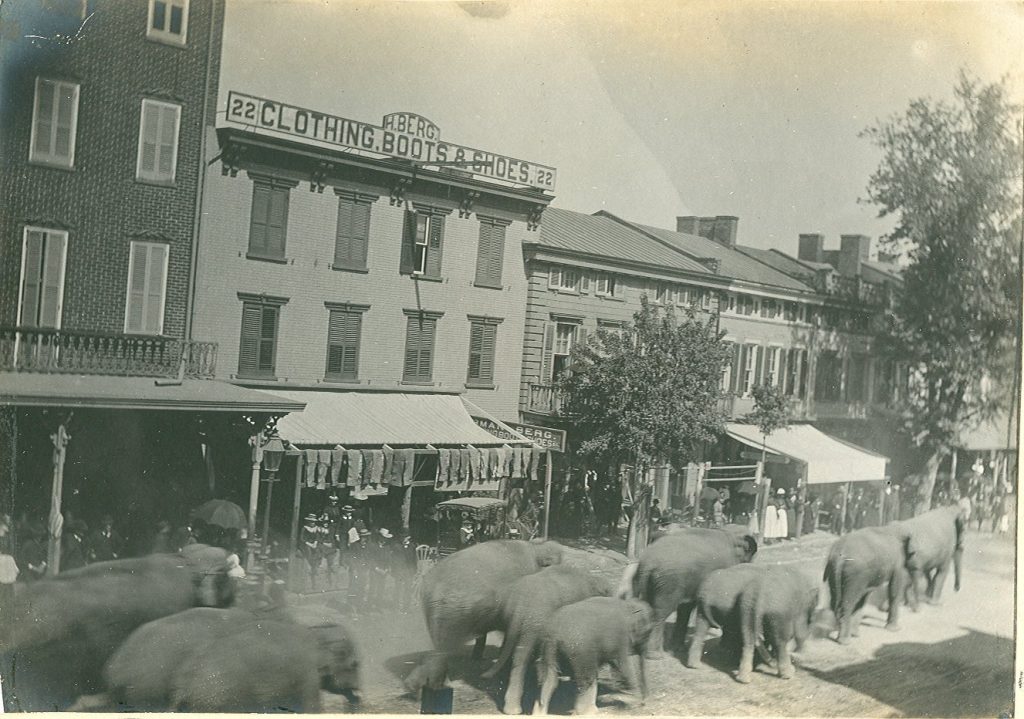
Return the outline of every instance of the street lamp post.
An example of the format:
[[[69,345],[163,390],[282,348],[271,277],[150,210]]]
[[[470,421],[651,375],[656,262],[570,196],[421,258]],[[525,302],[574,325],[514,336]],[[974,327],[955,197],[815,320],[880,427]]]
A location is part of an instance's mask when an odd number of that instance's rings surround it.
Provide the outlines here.
[[[263,467],[268,476],[263,480],[267,483],[267,493],[264,511],[262,546],[263,554],[266,555],[269,547],[269,534],[270,512],[272,501],[272,491],[274,484],[277,480],[276,476],[285,452],[285,444],[274,429],[263,447]]]

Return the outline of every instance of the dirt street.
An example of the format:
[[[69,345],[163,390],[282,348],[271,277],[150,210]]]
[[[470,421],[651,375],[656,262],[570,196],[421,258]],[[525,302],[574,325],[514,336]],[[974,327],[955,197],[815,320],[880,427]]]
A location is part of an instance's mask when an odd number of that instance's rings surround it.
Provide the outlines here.
[[[762,666],[749,686],[735,683],[717,651],[717,639],[708,640],[702,670],[686,669],[676,657],[648,663],[649,696],[645,706],[630,710],[615,701],[606,682],[597,701],[603,713],[699,715],[995,717],[1012,710],[1014,544],[1012,538],[972,534],[968,536],[962,591],[954,592],[950,579],[940,607],[923,606],[919,613],[905,612],[902,630],[894,634],[883,629],[884,615],[874,607],[867,608],[860,638],[843,647],[828,637],[832,615],[824,611],[814,632],[817,637],[796,657],[797,673],[793,680],[783,681]],[[365,662],[362,712],[419,713],[418,701],[403,691],[400,678],[413,668],[430,643],[419,611],[404,615],[390,610],[357,616],[343,615],[360,639]],[[453,664],[454,713],[499,714],[496,702],[504,685],[499,680],[489,681],[479,678],[497,652],[501,637],[494,633],[483,664],[474,666],[467,653]],[[757,562],[793,563],[820,581],[830,536],[819,534],[804,540],[766,547],[757,555]],[[568,561],[600,570],[617,578],[623,565],[620,554],[571,550]],[[307,596],[305,604],[336,616],[336,599],[328,594]],[[564,682],[551,706],[554,713],[567,713],[571,706],[571,687]],[[342,698],[325,695],[326,711],[349,711]],[[822,584],[822,603],[827,605],[827,588]]]

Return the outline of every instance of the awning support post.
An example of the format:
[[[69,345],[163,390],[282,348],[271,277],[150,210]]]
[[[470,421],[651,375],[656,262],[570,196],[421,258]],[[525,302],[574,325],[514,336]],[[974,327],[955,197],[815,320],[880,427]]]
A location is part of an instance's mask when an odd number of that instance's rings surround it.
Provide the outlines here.
[[[804,472],[798,477],[797,488],[797,500],[798,506],[795,518],[796,524],[794,537],[797,539],[801,538],[802,534],[805,513],[806,501],[806,489],[807,483],[806,481],[807,469],[805,464]]]
[[[290,533],[288,554],[289,578],[289,588],[295,591],[293,579],[296,575],[296,568],[299,563],[297,556],[298,537],[299,529],[299,520],[301,508],[302,471],[297,465],[295,475],[296,475],[294,492],[293,507],[293,513]]]
[[[403,496],[401,510],[401,520],[403,533],[407,535],[409,533],[411,514],[411,509],[413,485],[411,483],[403,488]]]
[[[852,483],[847,481],[841,508],[840,527],[840,535],[844,534],[846,530],[846,522],[847,506],[849,499],[849,495],[852,490]]]
[[[264,433],[260,431],[250,437],[250,443],[252,447],[252,457],[248,519],[247,538],[248,553],[246,565],[246,571],[251,573],[255,566],[256,552],[258,546],[255,542],[260,480],[260,473],[262,458],[262,448]]]
[[[549,448],[546,453],[545,484],[545,507],[544,518],[543,537],[545,541],[549,539],[549,524],[551,504],[552,468],[552,452]]]
[[[886,489],[887,481],[879,486],[879,517],[878,526],[883,526],[886,524],[885,519]]]
[[[49,536],[47,552],[47,575],[52,577],[59,573],[60,563],[62,528],[63,523],[62,504],[63,475],[66,456],[66,447],[70,437],[66,427],[70,419],[70,415],[58,425],[57,429],[51,436],[51,440],[54,446],[53,459],[53,477],[49,523]]]

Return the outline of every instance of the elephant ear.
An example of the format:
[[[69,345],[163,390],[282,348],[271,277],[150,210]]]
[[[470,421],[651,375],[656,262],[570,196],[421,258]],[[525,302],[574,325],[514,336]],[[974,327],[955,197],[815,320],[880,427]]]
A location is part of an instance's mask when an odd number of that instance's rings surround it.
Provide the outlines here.
[[[743,561],[750,562],[758,551],[758,546],[756,538],[751,534],[744,534],[741,538],[743,545],[742,551]]]

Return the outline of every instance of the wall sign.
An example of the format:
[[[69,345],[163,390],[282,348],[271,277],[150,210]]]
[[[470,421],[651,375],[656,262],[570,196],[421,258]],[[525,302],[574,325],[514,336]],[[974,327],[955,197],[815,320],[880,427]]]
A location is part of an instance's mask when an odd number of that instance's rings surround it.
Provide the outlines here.
[[[554,168],[468,147],[441,141],[439,128],[427,119],[412,113],[393,113],[384,117],[381,127],[229,90],[225,123],[244,129],[286,137],[333,149],[348,149],[410,160],[427,165],[454,166],[477,175],[513,184],[554,191],[556,172]]]
[[[561,430],[512,422],[505,422],[508,426],[545,449],[561,452],[565,452],[566,440],[566,432]]]

